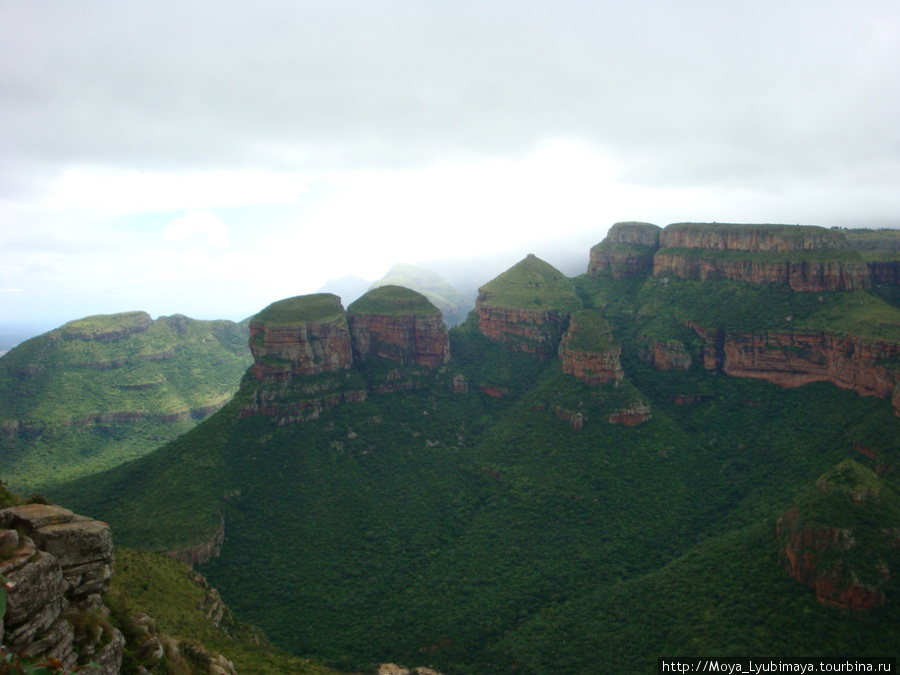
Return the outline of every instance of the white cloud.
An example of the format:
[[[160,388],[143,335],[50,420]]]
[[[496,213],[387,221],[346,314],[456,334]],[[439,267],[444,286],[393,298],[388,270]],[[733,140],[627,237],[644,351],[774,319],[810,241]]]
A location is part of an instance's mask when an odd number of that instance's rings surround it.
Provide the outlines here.
[[[167,225],[164,231],[164,239],[169,242],[177,242],[194,245],[206,245],[218,248],[226,248],[228,244],[228,226],[217,215],[206,209],[197,209],[177,218]]]

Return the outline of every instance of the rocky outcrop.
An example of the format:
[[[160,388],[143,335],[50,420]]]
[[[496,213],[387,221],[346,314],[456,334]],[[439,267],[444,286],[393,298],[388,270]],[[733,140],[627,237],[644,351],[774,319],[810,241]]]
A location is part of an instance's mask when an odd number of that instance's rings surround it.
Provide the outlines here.
[[[37,658],[56,658],[68,669],[79,663],[91,662],[99,665],[87,672],[112,675],[120,671],[124,641],[122,634],[108,623],[108,612],[100,597],[108,590],[112,573],[113,551],[111,535],[106,523],[79,516],[64,508],[38,504],[29,504],[0,511],[0,540],[7,542],[0,553],[0,572],[11,582],[7,592],[7,611],[1,634],[4,647],[15,653],[26,653]]]
[[[895,513],[898,497],[885,488],[874,473],[851,460],[846,460],[821,477],[801,499],[801,503],[785,512],[777,522],[776,531],[784,566],[790,576],[815,590],[817,599],[823,604],[844,609],[869,609],[886,604],[889,591],[893,588],[892,569],[896,569],[900,547],[900,521],[887,521],[884,514]]]
[[[421,294],[403,287],[388,285],[373,289],[348,307],[348,320],[354,359],[360,362],[370,358],[388,359],[401,364],[413,364],[434,369],[446,363],[450,357],[450,351],[448,334],[440,311]]]
[[[638,400],[628,407],[616,410],[610,414],[608,419],[609,423],[624,426],[636,426],[648,421],[652,418],[651,409],[649,405],[643,401]]]
[[[613,339],[608,322],[593,310],[581,310],[572,315],[568,330],[562,339],[558,350],[563,372],[571,375],[593,386],[609,382],[618,382],[624,378],[624,372],[620,360],[621,348]]]
[[[707,369],[721,371],[733,376],[763,379],[787,387],[799,386],[816,381],[828,381],[841,388],[854,390],[860,394],[888,398],[894,397],[900,378],[900,371],[883,364],[900,361],[900,344],[864,341],[850,336],[839,336],[827,333],[758,333],[707,331],[694,324],[694,329],[705,339],[704,364]]]
[[[616,279],[649,275],[653,270],[653,258],[659,246],[661,228],[650,223],[628,222],[621,222],[613,225],[602,242],[591,249],[587,274],[594,277],[610,276]]]
[[[693,360],[690,353],[682,341],[674,340],[658,340],[651,338],[643,338],[638,353],[639,358],[643,363],[654,366],[659,370],[687,370],[691,367]]]
[[[64,339],[105,342],[115,342],[129,335],[146,331],[153,323],[151,316],[145,312],[129,312],[116,315],[89,317],[67,323],[59,329],[60,336]]]
[[[706,223],[682,223],[668,226],[660,235],[659,249],[654,257],[653,272],[655,276],[672,275],[687,279],[708,280],[724,279],[761,284],[787,284],[796,291],[851,291],[871,287],[869,268],[860,254],[852,249],[841,232],[813,226],[712,224]]]
[[[345,312],[338,297],[331,294],[316,294],[286,299],[272,304],[251,320],[249,344],[254,361],[251,371],[259,381],[285,381],[294,376],[314,375],[348,369],[352,361],[350,335]]]
[[[476,303],[479,329],[483,335],[509,349],[546,357],[555,356],[561,339],[567,328],[571,313],[581,308],[581,303],[570,280],[552,266],[529,253],[525,259],[480,288]]]

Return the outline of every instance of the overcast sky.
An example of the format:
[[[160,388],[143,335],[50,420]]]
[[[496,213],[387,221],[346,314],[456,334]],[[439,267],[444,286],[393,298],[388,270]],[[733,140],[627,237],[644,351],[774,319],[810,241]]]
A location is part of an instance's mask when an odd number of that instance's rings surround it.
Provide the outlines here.
[[[503,253],[513,263],[530,251],[549,261],[567,247],[583,257],[618,220],[805,223],[827,226],[900,227],[900,4],[895,0],[715,0],[544,1],[448,0],[185,1],[0,0],[0,323],[64,322],[84,315],[143,309],[154,315],[181,313],[200,318],[245,318],[276,299],[314,291],[329,279],[352,273],[374,280],[395,263]]]

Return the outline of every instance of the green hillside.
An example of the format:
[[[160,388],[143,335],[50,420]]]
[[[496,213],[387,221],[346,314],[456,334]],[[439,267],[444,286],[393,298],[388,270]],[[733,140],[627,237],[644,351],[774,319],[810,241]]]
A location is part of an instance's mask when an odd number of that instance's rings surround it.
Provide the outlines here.
[[[375,288],[358,299],[347,308],[348,314],[383,314],[392,315],[415,314],[437,314],[441,311],[423,295],[408,288],[395,285],[383,285]]]
[[[4,479],[19,489],[41,488],[72,477],[93,473],[146,453],[181,434],[229,400],[251,360],[245,329],[231,321],[200,321],[179,315],[152,320],[145,312],[84,317],[21,344],[0,359],[0,453]]]
[[[171,551],[208,540],[224,518],[226,535],[221,555],[200,567],[238,617],[261,627],[278,646],[300,655],[361,668],[387,661],[438,668],[448,675],[522,675],[650,672],[661,655],[832,656],[888,654],[900,640],[896,590],[889,586],[885,606],[847,611],[818,603],[815,591],[787,573],[775,522],[792,507],[811,519],[827,516],[829,527],[860,527],[860,541],[890,562],[897,554],[880,536],[896,527],[900,425],[889,401],[818,382],[791,389],[754,379],[733,378],[703,366],[704,341],[696,330],[762,332],[828,330],[864,341],[900,341],[900,308],[877,292],[796,293],[783,286],[663,279],[567,278],[531,256],[481,288],[498,307],[563,308],[577,315],[579,349],[621,345],[625,379],[593,387],[562,372],[559,360],[506,349],[481,335],[476,314],[450,331],[451,361],[418,381],[416,390],[361,396],[295,424],[241,414],[260,384],[246,376],[232,402],[193,430],[144,458],[54,489],[52,497],[110,523],[120,545]],[[681,344],[692,359],[687,370],[658,370],[641,358],[645,346],[656,339]],[[878,493],[880,501],[847,521],[841,498]],[[650,416],[635,427],[611,423],[616,413],[639,403]],[[370,374],[354,365],[347,374],[357,390]],[[821,485],[837,486],[823,498]]]

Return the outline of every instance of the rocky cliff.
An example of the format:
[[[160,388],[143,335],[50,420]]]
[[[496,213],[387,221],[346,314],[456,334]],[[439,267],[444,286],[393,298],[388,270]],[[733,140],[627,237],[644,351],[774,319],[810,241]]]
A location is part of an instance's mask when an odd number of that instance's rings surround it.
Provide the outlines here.
[[[590,385],[598,385],[603,383],[620,381],[625,376],[620,360],[621,348],[613,339],[608,321],[592,310],[581,310],[574,313],[570,320],[569,327],[560,344],[559,351],[563,372],[572,375]]]
[[[352,361],[350,335],[345,311],[338,297],[331,294],[315,294],[284,299],[268,306],[251,320],[249,344],[254,360],[251,370],[259,381],[285,381],[294,376],[314,375],[348,369]]]
[[[113,558],[112,539],[107,525],[56,506],[29,504],[0,511],[0,572],[10,581],[7,592],[7,610],[0,633],[4,647],[14,653],[26,653],[35,658],[56,658],[67,668],[90,662],[99,665],[87,672],[114,675],[120,671],[124,638],[108,621],[109,612],[100,598],[109,588]]]
[[[567,329],[570,314],[581,307],[581,303],[570,280],[552,266],[530,254],[525,259],[480,288],[476,304],[476,310],[480,331],[489,339],[510,349],[542,356],[556,356],[561,337]]]
[[[316,419],[323,411],[345,403],[365,400],[370,393],[387,393],[415,387],[417,378],[433,371],[449,359],[449,338],[440,311],[421,294],[399,286],[382,286],[363,295],[345,311],[338,297],[331,294],[316,294],[291,298],[273,303],[250,321],[250,347],[255,361],[250,371],[256,382],[240,415],[245,417],[259,415],[275,417],[283,424]]]
[[[871,287],[869,268],[861,255],[850,247],[842,232],[813,226],[715,224],[703,223],[681,223],[667,226],[659,236],[659,249],[654,257],[653,272],[655,276],[673,275],[684,278],[704,280],[727,279],[749,283],[787,284],[796,291],[851,291]]]
[[[412,364],[433,369],[445,364],[450,358],[449,338],[440,310],[422,295],[405,287],[386,285],[371,290],[348,307],[347,313],[354,359],[360,362],[370,358],[387,359],[406,366]]]
[[[798,504],[784,513],[777,523],[776,532],[784,565],[789,575],[802,583],[815,589],[817,599],[824,604],[846,609],[870,609],[884,604],[895,585],[892,575],[900,561],[900,499],[884,485],[874,473],[851,460],[846,460],[817,480],[816,486],[802,495]]]
[[[704,366],[708,369],[721,371],[733,376],[763,379],[787,387],[799,386],[816,381],[827,381],[845,389],[851,389],[863,395],[897,399],[895,392],[900,382],[900,370],[885,365],[900,360],[900,343],[875,342],[862,340],[851,336],[840,336],[822,332],[808,333],[782,333],[770,332],[757,334],[743,332],[707,331],[694,324],[695,330],[705,339]]]
[[[621,222],[613,225],[602,242],[591,249],[588,270],[588,274],[595,277],[608,276],[618,279],[637,276],[646,276],[652,273],[654,256],[659,246],[660,228],[654,224],[634,222]]]

